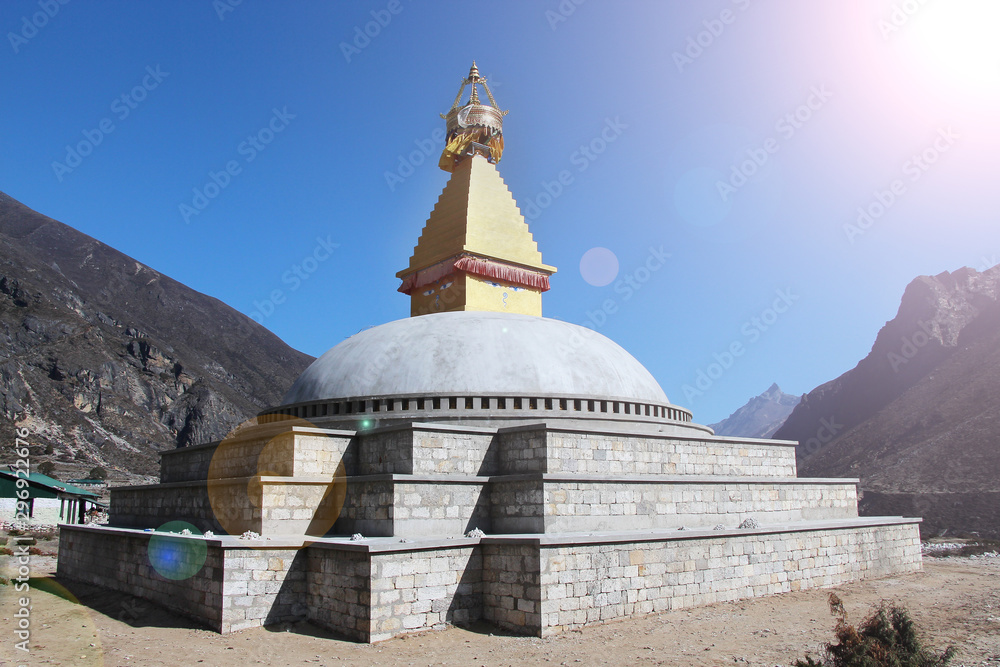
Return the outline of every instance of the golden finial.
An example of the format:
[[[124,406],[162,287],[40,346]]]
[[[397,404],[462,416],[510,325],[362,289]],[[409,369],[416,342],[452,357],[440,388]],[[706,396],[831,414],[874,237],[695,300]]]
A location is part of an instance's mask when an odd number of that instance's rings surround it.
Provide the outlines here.
[[[453,171],[456,164],[466,157],[477,153],[486,156],[491,162],[496,163],[501,159],[503,149],[502,120],[508,111],[500,111],[485,78],[480,76],[475,60],[470,69],[468,77],[462,80],[460,89],[448,113],[440,115],[446,122],[447,132],[446,145],[439,162],[440,168],[449,172]],[[471,94],[468,102],[460,108],[459,105],[466,85],[471,85]],[[478,97],[478,85],[482,85],[491,104],[483,104]]]

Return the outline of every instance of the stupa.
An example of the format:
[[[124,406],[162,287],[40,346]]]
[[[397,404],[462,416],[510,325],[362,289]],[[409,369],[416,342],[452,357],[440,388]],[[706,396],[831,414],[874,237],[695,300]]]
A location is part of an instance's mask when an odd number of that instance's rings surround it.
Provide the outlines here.
[[[58,574],[150,599],[224,632],[306,618],[358,641],[373,642],[409,632],[480,619],[516,633],[545,636],[607,620],[914,571],[922,567],[917,518],[857,516],[856,480],[797,478],[794,442],[716,436],[668,399],[652,375],[622,347],[590,329],[541,316],[541,300],[556,269],[545,264],[526,223],[496,168],[503,152],[502,113],[474,64],[446,116],[447,142],[439,165],[451,175],[400,278],[411,303],[411,317],[361,331],[320,356],[297,380],[282,402],[225,440],[162,453],[161,484],[113,489],[110,527],[62,526]]]

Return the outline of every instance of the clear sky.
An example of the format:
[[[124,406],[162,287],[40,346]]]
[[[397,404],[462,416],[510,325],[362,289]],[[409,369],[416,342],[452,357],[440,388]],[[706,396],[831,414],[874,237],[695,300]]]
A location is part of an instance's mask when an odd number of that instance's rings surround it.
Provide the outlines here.
[[[546,262],[560,268],[544,301],[545,316],[593,326],[629,350],[653,373],[673,402],[691,409],[702,424],[719,420],[776,381],[787,393],[803,393],[853,367],[869,350],[879,327],[894,316],[904,288],[916,276],[999,264],[1000,156],[1000,4],[990,0],[870,0],[647,2],[580,0],[461,2],[403,0],[360,2],[5,0],[0,5],[0,190],[257,319],[292,346],[315,356],[364,328],[408,316],[408,298],[396,292],[397,279],[448,176],[436,167],[442,120],[474,58],[504,110],[506,150],[498,168],[526,216]]]

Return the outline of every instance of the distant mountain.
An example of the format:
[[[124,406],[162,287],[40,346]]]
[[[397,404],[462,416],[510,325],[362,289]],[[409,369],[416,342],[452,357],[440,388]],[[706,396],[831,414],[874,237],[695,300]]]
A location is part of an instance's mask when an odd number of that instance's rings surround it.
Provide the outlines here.
[[[717,435],[762,438],[771,438],[799,402],[800,398],[783,392],[775,382],[765,392],[749,400],[746,404],[718,423],[709,425],[715,430]]]
[[[799,441],[799,473],[806,476],[849,476],[861,478],[861,510],[868,514],[899,514],[924,517],[923,533],[933,535],[946,530],[1000,537],[1000,270],[1000,265],[981,273],[969,268],[916,279],[906,288],[897,315],[881,329],[869,354],[852,370],[808,393],[774,437]]]
[[[48,459],[56,464],[56,475],[84,476],[94,465],[106,468],[112,479],[156,474],[159,451],[219,439],[241,421],[276,403],[312,358],[293,349],[258,324],[218,300],[195,291],[92,238],[39,213],[0,192],[0,415],[0,441],[13,444],[15,424],[30,429],[34,467]],[[0,461],[9,462],[13,453],[5,446]]]

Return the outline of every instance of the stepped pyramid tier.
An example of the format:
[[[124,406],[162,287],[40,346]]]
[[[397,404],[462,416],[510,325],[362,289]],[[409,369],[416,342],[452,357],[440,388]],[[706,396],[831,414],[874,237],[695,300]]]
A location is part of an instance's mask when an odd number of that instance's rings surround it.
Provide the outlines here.
[[[407,268],[396,274],[403,281],[398,290],[411,296],[411,315],[464,310],[491,311],[541,315],[541,294],[550,288],[549,278],[557,269],[545,264],[529,229],[513,197],[494,166],[480,155],[469,155],[457,165],[424,227]]]
[[[540,316],[540,297],[554,268],[546,266],[493,163],[498,156],[475,146],[454,158],[452,174],[401,277],[415,316],[364,330],[333,347],[302,374],[282,401],[226,440],[162,453],[160,484],[113,489],[109,528],[62,526],[58,574],[149,599],[195,618],[221,632],[305,618],[360,641],[376,641],[419,630],[481,619],[516,633],[544,636],[617,618],[920,570],[919,518],[857,516],[857,480],[797,478],[794,441],[720,437],[672,403],[641,363],[609,339],[588,329]],[[483,296],[476,283],[492,281],[507,300]],[[434,311],[441,289],[460,295]],[[189,526],[190,536],[152,530],[180,526]],[[515,286],[533,294],[537,301],[517,301]]]

